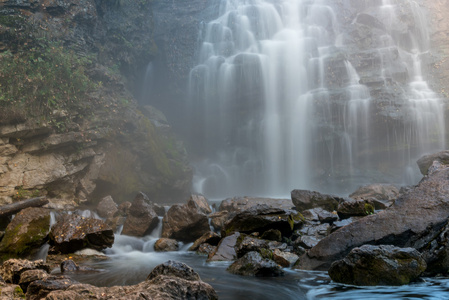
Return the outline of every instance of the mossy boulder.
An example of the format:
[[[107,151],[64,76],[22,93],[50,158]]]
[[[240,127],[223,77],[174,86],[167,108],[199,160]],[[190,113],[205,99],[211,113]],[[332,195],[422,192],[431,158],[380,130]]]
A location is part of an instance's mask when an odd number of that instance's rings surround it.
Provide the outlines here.
[[[427,266],[420,253],[415,248],[401,248],[389,245],[382,245],[378,246],[370,245],[363,245],[362,247],[353,249],[344,259],[334,262],[329,269],[329,276],[336,282],[354,285],[366,286],[383,285],[401,285],[408,284],[416,279],[423,273]]]
[[[7,227],[3,238],[0,244],[0,252],[21,256],[29,254],[35,250],[39,249],[40,246],[45,243],[50,229],[50,210],[43,208],[26,208],[18,213]]]
[[[253,251],[246,254],[241,258],[234,262],[227,270],[234,274],[246,276],[267,277],[275,277],[283,275],[284,273],[281,267],[273,261],[269,259],[262,257],[260,253]]]

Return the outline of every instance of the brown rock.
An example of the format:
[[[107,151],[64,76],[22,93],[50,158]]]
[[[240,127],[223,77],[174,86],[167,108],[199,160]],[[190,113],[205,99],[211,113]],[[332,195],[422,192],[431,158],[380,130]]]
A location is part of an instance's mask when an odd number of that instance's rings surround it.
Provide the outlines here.
[[[190,251],[196,251],[202,244],[206,243],[213,246],[217,246],[221,239],[221,237],[217,234],[214,232],[209,232],[207,233],[206,233],[194,242],[194,244],[187,250]]]
[[[147,196],[140,192],[136,197],[133,202],[129,210],[128,216],[123,227],[122,234],[127,235],[141,237],[151,233],[157,226],[159,222],[159,218],[153,209]]]
[[[196,204],[192,201],[190,201],[184,205],[173,205],[166,214],[163,219],[162,233],[162,237],[171,238],[185,242],[192,242],[199,238],[204,234],[210,231],[208,219],[204,213],[198,211]]]
[[[237,257],[235,247],[237,243],[237,239],[240,237],[240,233],[235,233],[232,235],[228,236],[221,240],[217,247],[216,251],[210,254],[208,258],[208,261],[231,261],[236,259]]]
[[[177,241],[172,239],[165,238],[161,238],[157,240],[154,246],[154,250],[157,252],[177,251],[179,250],[179,245]]]
[[[211,213],[212,213],[212,209],[211,209],[209,204],[207,200],[203,195],[199,194],[192,194],[189,200],[189,201],[193,201],[196,205],[199,211],[207,215]]]
[[[228,219],[229,218],[229,214],[228,211],[224,210],[225,211],[216,212],[208,215],[211,225],[213,226],[216,231],[220,232],[223,227],[225,223]]]
[[[112,229],[108,226],[102,220],[90,218],[85,218],[78,215],[73,215],[64,214],[59,218],[57,222],[52,228],[49,236],[50,238],[51,252],[71,253],[84,248],[91,248],[100,251],[108,247],[111,247],[114,241],[114,235]]]
[[[330,195],[322,194],[318,192],[306,190],[293,190],[291,193],[292,201],[298,211],[301,212],[305,210],[319,207],[326,210],[331,212],[337,209],[340,202],[344,201],[344,199],[336,196]]]
[[[106,196],[98,203],[97,207],[97,211],[98,215],[102,218],[109,218],[113,216],[118,210],[117,205],[114,201],[111,196]]]

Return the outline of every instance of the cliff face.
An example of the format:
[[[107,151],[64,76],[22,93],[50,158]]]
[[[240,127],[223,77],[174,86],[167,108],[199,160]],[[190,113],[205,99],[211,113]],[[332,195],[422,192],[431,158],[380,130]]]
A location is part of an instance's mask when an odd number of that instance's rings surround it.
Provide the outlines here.
[[[154,200],[162,203],[182,200],[190,190],[191,172],[183,146],[173,135],[163,114],[151,107],[137,107],[134,95],[139,91],[146,64],[156,56],[157,50],[152,38],[153,25],[151,1],[57,0],[1,0],[0,6],[0,198],[3,204],[17,199],[46,194],[55,207],[72,206],[86,201],[94,202],[106,194],[112,194],[119,202],[130,199],[131,195],[140,190],[149,194]]]

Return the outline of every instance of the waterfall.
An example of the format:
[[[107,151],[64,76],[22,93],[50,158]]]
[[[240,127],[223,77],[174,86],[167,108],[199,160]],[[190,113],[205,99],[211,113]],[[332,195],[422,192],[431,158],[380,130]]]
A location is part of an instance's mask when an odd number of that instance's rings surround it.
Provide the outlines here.
[[[287,196],[292,189],[300,188],[347,194],[361,184],[384,179],[386,173],[397,181],[403,175],[389,169],[390,162],[400,162],[395,169],[403,168],[418,155],[430,150],[444,148],[444,119],[440,99],[428,86],[422,74],[422,58],[429,49],[425,21],[416,3],[412,1],[401,1],[401,9],[408,5],[418,30],[399,35],[394,27],[399,23],[395,1],[384,0],[363,8],[367,12],[353,13],[351,23],[337,18],[339,5],[330,0],[221,0],[218,18],[208,23],[201,31],[198,64],[190,72],[189,111],[192,136],[191,150],[194,154],[195,190],[212,198],[221,198],[235,195],[272,196]],[[376,18],[382,31],[374,49],[355,50],[348,37],[353,28],[362,26]],[[368,57],[372,60],[376,75],[362,73]],[[401,95],[398,99],[384,95]]]

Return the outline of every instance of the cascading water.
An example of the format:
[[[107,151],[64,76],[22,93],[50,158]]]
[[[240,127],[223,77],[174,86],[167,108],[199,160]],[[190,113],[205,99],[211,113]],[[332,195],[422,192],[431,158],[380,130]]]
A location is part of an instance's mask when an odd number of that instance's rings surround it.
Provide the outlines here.
[[[205,26],[199,56],[200,63],[190,72],[190,103],[195,159],[195,189],[209,197],[216,198],[237,195],[286,196],[294,188],[318,189],[325,192],[344,193],[353,191],[359,184],[388,179],[399,182],[407,165],[426,151],[444,149],[444,118],[441,100],[428,86],[422,74],[422,58],[428,50],[428,35],[419,6],[413,1],[398,2],[385,0],[379,4],[365,4],[364,11],[352,14],[352,22],[340,20],[336,16],[336,11],[346,4],[336,4],[332,1],[288,0],[222,0],[218,18]],[[354,46],[354,29],[363,30],[363,26],[374,26],[380,33],[375,47]],[[401,23],[398,10],[408,10],[416,27],[400,32],[395,26]],[[370,74],[364,71],[367,60],[372,63]]]

